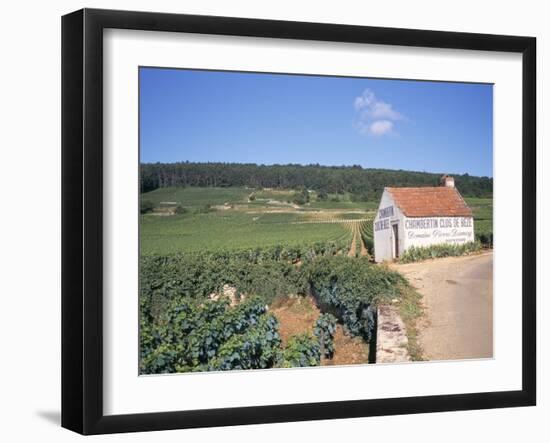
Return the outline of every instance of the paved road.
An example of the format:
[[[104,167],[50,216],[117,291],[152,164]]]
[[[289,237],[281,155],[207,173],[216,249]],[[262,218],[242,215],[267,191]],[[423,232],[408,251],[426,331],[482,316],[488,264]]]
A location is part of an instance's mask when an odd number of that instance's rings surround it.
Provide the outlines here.
[[[429,360],[439,360],[481,358],[489,358],[493,356],[493,254],[492,252],[473,256],[445,258],[418,263],[399,265],[394,265],[395,269],[404,274],[410,282],[423,296],[425,315],[419,326],[419,336],[423,349],[425,358]]]

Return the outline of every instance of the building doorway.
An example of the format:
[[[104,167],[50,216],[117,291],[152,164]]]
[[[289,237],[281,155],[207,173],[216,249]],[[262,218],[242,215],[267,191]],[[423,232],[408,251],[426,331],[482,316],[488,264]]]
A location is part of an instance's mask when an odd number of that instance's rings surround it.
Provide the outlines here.
[[[393,232],[392,239],[392,254],[394,259],[397,259],[399,256],[399,245],[398,228],[398,224],[396,223],[397,224],[392,224],[392,234]]]

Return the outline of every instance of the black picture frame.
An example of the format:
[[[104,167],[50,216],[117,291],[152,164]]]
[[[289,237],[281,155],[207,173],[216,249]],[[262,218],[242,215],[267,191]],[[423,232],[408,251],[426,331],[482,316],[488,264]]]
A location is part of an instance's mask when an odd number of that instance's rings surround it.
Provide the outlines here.
[[[525,37],[416,30],[207,16],[83,9],[64,16],[62,20],[62,426],[82,434],[95,434],[342,418],[525,406],[536,404],[536,38]],[[102,340],[103,310],[102,288],[103,244],[102,178],[103,174],[103,88],[103,30],[109,28],[308,40],[509,52],[522,54],[523,76],[522,119],[523,196],[522,219],[522,390],[493,392],[299,404],[291,404],[107,416],[103,412],[103,344]]]

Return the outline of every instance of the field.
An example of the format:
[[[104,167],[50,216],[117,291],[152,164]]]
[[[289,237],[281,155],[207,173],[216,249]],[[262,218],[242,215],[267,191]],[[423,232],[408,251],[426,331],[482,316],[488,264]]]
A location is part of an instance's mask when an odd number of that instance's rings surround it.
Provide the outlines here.
[[[262,247],[269,247],[281,244],[293,246],[323,241],[351,239],[349,230],[341,223],[299,223],[300,217],[293,214],[266,214],[258,215],[245,213],[238,211],[223,213],[177,215],[170,217],[142,216],[141,231],[141,249],[143,254],[162,254],[178,252],[193,252],[223,250],[239,250]]]
[[[140,246],[142,255],[160,255],[182,252],[232,251],[279,246],[306,246],[314,243],[325,242],[345,243],[352,249],[352,241],[361,242],[360,230],[363,225],[371,225],[374,214],[372,203],[356,203],[348,201],[316,202],[314,194],[311,202],[300,206],[288,203],[295,191],[254,191],[244,188],[187,188],[161,188],[141,195],[142,201],[150,201],[158,210],[140,216]],[[180,213],[168,216],[160,210],[171,207],[181,207]],[[327,208],[323,209],[317,206],[326,204]],[[359,243],[356,250],[362,250]]]
[[[474,215],[474,228],[476,236],[485,246],[492,246],[493,240],[493,198],[465,198],[466,203],[468,204],[473,211]]]
[[[364,247],[372,255],[372,221],[377,206],[377,202],[353,202],[340,195],[341,201],[317,201],[315,193],[311,193],[311,202],[299,206],[288,203],[296,192],[291,190],[266,190],[256,191],[245,188],[164,188],[142,194],[141,201],[149,201],[159,208],[181,206],[184,213],[164,217],[161,212],[141,215],[140,226],[140,245],[142,254],[169,254],[177,252],[192,252],[244,250],[252,248],[272,247],[277,245],[292,246],[303,246],[314,243],[330,241],[339,243],[348,242],[350,249],[361,251]],[[492,244],[492,198],[465,198],[466,202],[473,209],[476,236]],[[253,200],[248,199],[251,195],[255,196]],[[355,224],[360,229],[356,233]],[[337,197],[329,195],[329,199]]]
[[[160,188],[142,195],[141,200],[149,200],[156,206],[168,203],[177,203],[189,208],[194,208],[209,205],[222,205],[227,202],[234,203],[246,202],[247,196],[252,192],[244,188],[235,188],[231,187],[225,188],[210,188],[188,187],[183,188],[174,187],[170,188]]]

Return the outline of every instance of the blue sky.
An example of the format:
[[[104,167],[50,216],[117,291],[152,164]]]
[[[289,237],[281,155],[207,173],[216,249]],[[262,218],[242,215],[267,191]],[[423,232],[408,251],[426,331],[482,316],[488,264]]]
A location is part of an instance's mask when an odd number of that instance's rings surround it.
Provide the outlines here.
[[[140,152],[142,162],[232,162],[265,164],[288,163],[332,165],[360,165],[364,167],[492,176],[493,120],[492,85],[436,82],[267,74],[148,68],[140,68]]]

